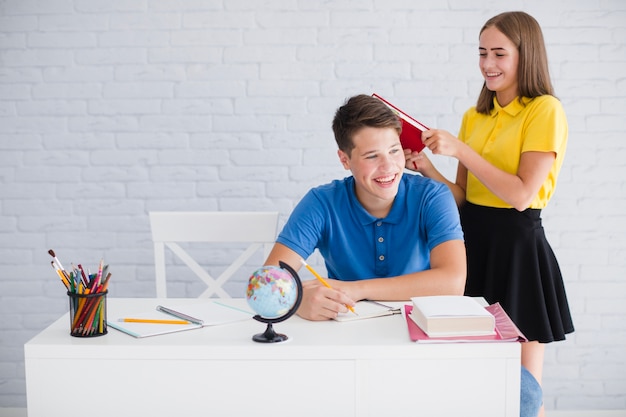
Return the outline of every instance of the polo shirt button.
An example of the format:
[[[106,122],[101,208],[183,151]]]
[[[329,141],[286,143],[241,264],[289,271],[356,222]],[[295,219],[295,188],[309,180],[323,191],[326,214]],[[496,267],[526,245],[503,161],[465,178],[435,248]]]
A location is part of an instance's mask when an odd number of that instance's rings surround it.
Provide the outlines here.
[[[380,261],[384,261],[385,257],[384,255],[380,255],[379,258]]]
[[[382,221],[381,223],[380,221],[375,224],[380,227],[382,225]]]
[[[379,237],[378,240],[378,242],[382,243],[383,241],[384,243],[384,238],[383,237]]]

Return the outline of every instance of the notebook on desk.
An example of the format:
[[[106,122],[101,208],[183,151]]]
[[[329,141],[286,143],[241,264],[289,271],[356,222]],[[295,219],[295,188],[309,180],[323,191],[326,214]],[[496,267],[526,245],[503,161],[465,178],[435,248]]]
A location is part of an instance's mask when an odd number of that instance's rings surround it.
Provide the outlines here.
[[[337,317],[334,320],[342,322],[349,321],[380,317],[397,314],[401,314],[402,310],[399,308],[392,307],[380,302],[369,300],[363,300],[356,303],[354,306],[355,313],[349,311],[346,313],[339,313]]]
[[[106,321],[108,326],[137,338],[141,338],[202,328],[203,327],[221,325],[250,319],[255,315],[252,311],[231,306],[225,303],[213,300],[202,300],[195,303],[179,305],[156,305],[154,310],[132,312],[119,317],[114,317]],[[141,322],[137,321],[131,322],[123,320],[135,319],[154,322]]]

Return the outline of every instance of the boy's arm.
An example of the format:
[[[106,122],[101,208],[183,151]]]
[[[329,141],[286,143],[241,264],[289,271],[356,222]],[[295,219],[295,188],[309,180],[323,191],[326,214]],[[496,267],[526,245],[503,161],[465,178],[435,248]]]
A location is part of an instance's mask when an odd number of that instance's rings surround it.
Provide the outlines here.
[[[371,279],[358,281],[337,281],[333,280],[330,282],[333,287],[342,291],[354,300],[369,299],[385,301],[405,301],[415,296],[436,295],[463,295],[466,277],[466,255],[464,242],[460,240],[449,240],[438,245],[430,251],[430,259],[431,269],[395,277]]]
[[[264,264],[267,265],[279,266],[279,261],[286,263],[296,271],[300,269],[302,265],[300,260],[301,256],[294,251],[288,247],[280,243],[275,243],[267,259]]]

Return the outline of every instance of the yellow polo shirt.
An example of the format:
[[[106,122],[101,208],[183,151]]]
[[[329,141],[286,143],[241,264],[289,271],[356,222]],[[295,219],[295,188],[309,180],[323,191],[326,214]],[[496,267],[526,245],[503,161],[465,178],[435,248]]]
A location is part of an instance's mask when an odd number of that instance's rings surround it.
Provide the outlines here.
[[[490,115],[479,114],[474,106],[465,113],[460,130],[459,139],[467,144],[493,165],[511,174],[517,174],[521,154],[528,151],[556,152],[556,159],[548,175],[529,208],[544,208],[554,192],[558,176],[565,153],[568,135],[568,128],[566,116],[561,104],[556,98],[550,95],[544,95],[532,99],[524,97],[522,104],[516,99],[502,108],[494,97],[495,106]],[[482,184],[472,173],[468,172],[466,195],[466,200],[475,204],[500,208],[510,208],[513,207],[497,197]]]

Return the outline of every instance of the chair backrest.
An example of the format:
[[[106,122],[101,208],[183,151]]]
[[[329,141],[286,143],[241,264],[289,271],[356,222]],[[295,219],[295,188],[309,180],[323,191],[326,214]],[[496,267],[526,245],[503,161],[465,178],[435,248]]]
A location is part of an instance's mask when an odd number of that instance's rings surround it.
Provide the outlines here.
[[[207,284],[207,289],[198,297],[210,297],[214,294],[222,298],[230,298],[229,294],[221,286],[253,255],[262,248],[266,258],[276,239],[278,220],[278,212],[150,212],[149,216],[154,247],[155,261],[156,295],[162,298],[167,297],[165,251],[166,246],[179,258],[201,279]],[[182,242],[243,243],[251,243],[218,277],[214,278],[201,266],[177,243]]]

